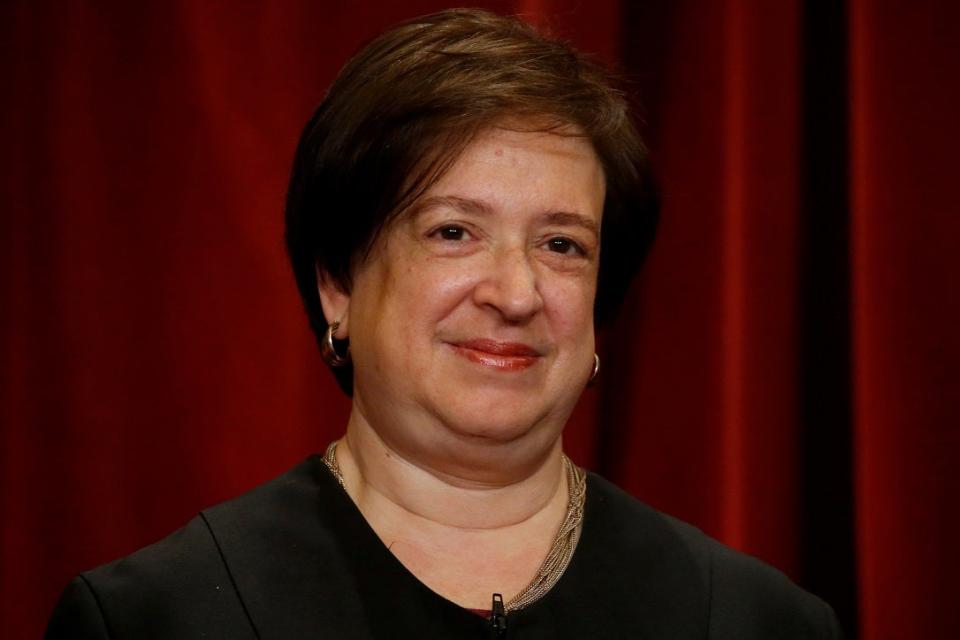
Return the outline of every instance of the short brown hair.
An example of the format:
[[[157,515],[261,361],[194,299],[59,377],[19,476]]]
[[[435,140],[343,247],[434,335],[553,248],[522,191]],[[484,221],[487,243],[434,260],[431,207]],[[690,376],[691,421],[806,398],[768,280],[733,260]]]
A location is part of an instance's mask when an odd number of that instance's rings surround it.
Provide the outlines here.
[[[328,325],[319,301],[317,270],[329,275],[344,291],[350,291],[352,270],[366,256],[386,222],[406,209],[450,167],[480,130],[507,121],[567,135],[572,130],[590,139],[604,170],[607,191],[601,227],[601,249],[595,315],[599,322],[610,318],[618,308],[653,239],[657,218],[657,199],[647,169],[647,152],[629,116],[627,102],[606,70],[564,42],[544,35],[524,21],[479,10],[455,9],[407,21],[376,38],[346,64],[304,130],[297,149],[286,204],[286,243],[299,289],[314,335],[322,341]],[[342,369],[336,371],[341,386],[350,394],[352,372]]]

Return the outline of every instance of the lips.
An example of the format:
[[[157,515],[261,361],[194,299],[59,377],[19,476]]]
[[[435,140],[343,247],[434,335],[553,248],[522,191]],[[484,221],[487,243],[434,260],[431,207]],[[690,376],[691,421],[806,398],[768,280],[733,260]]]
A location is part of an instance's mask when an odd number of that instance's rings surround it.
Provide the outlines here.
[[[458,354],[477,364],[497,370],[508,371],[518,371],[526,369],[536,364],[541,355],[535,348],[522,343],[506,342],[484,339],[475,339],[450,344]]]

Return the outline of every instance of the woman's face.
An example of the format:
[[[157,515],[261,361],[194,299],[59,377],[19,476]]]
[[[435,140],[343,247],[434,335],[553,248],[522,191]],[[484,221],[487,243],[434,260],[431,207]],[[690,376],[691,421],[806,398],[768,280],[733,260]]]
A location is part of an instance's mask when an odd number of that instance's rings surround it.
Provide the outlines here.
[[[368,261],[356,271],[339,338],[348,333],[354,366],[354,404],[364,418],[394,450],[456,456],[457,447],[528,440],[533,446],[547,446],[556,440],[592,370],[594,349],[593,308],[598,270],[600,229],[605,187],[601,166],[590,143],[582,137],[491,128],[474,140],[445,175],[426,192],[416,207],[390,224]]]

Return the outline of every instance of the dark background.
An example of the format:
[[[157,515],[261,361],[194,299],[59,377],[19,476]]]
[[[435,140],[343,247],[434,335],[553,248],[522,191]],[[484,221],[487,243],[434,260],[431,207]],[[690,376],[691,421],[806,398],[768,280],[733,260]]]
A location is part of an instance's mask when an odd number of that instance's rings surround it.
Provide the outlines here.
[[[658,0],[647,2],[545,0],[478,3],[499,12],[523,14],[621,69],[633,84],[664,195],[664,217],[657,244],[616,325],[602,331],[600,383],[585,395],[565,436],[570,455],[647,501],[776,566],[835,606],[850,638],[935,638],[960,637],[958,524],[960,445],[960,254],[957,182],[960,3],[941,1]],[[282,249],[281,210],[288,168],[300,129],[341,65],[366,40],[401,19],[443,8],[446,2],[181,2],[4,2],[0,8],[0,168],[0,408],[0,637],[38,637],[60,589],[74,574],[160,538],[205,508],[280,473],[343,432],[349,407],[315,350]]]

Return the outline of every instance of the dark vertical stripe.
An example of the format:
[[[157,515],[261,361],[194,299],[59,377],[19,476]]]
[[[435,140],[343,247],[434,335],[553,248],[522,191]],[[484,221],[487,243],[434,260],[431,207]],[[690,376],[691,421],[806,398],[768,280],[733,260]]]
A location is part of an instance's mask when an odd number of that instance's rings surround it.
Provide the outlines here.
[[[803,249],[800,253],[801,339],[800,371],[803,445],[802,581],[805,587],[827,600],[835,609],[848,638],[857,638],[857,594],[853,528],[850,289],[849,268],[849,209],[847,19],[844,3],[820,0],[804,3],[802,138],[801,151],[802,219]]]

